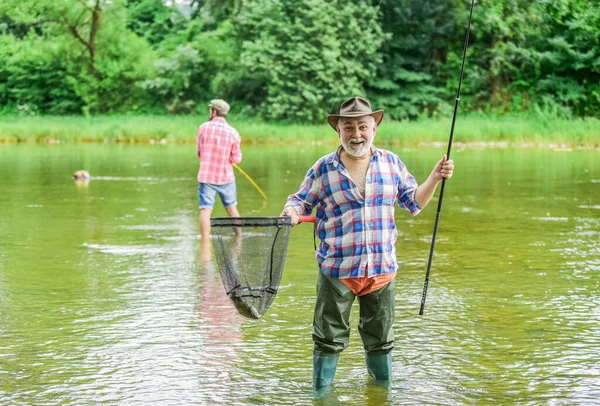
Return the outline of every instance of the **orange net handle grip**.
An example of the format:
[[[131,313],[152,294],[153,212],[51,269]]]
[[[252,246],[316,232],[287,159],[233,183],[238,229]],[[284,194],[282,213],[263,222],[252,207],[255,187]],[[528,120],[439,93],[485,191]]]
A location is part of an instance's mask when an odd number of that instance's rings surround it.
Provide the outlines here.
[[[299,216],[298,222],[301,223],[303,222],[310,223],[308,222],[313,223],[316,221],[316,217],[314,216]]]

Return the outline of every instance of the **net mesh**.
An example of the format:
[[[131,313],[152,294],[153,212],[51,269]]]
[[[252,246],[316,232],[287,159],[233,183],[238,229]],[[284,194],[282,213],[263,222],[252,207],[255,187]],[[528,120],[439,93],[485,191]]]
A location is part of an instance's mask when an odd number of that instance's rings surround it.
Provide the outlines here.
[[[240,314],[249,318],[258,319],[264,315],[272,303],[278,291],[281,279],[291,227],[291,219],[287,217],[244,217],[236,218],[229,217],[225,218],[212,218],[211,223],[214,253],[217,264],[226,293]]]

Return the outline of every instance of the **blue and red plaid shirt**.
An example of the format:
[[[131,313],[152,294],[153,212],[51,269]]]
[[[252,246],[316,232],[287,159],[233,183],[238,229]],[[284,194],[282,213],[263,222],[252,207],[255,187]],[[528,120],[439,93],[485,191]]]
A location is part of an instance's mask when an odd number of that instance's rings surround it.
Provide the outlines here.
[[[362,196],[340,159],[341,145],[335,152],[319,159],[308,172],[298,192],[288,197],[286,207],[292,207],[301,215],[309,215],[316,206],[316,231],[320,241],[316,254],[318,264],[321,272],[335,278],[360,278],[365,276],[365,269],[369,269],[367,278],[396,272],[398,268],[395,245],[397,238],[397,231],[394,218],[395,202],[415,216],[421,209],[416,200],[417,183],[398,156],[389,151],[372,147],[373,152],[366,177],[365,196]]]

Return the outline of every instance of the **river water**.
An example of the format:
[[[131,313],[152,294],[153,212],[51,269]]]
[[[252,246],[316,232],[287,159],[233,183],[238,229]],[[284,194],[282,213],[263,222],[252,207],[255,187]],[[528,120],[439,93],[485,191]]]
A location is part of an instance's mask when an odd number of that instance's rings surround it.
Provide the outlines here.
[[[424,316],[418,314],[436,210],[436,200],[415,218],[399,208],[396,213],[399,235],[395,333],[397,338],[393,358],[394,378],[389,389],[369,384],[357,326],[357,307],[353,309],[350,347],[341,356],[333,391],[320,400],[311,389],[312,348],[311,328],[317,272],[310,224],[292,228],[281,289],[268,313],[258,321],[239,317],[226,296],[213,257],[200,247],[195,174],[198,164],[193,146],[53,145],[0,145],[0,404],[20,405],[145,404],[177,405],[320,404],[371,405],[424,404],[593,404],[600,398],[600,172],[597,150],[564,151],[525,149],[454,149],[455,175],[447,184]],[[288,194],[295,191],[313,161],[332,150],[334,146],[244,146],[242,168],[267,194],[266,202],[251,184],[237,172],[239,211],[245,216],[278,216]],[[407,149],[392,147],[420,182],[445,151],[439,148]],[[86,169],[93,175],[88,185],[76,185],[70,175],[78,169]],[[226,215],[218,202],[213,216]]]

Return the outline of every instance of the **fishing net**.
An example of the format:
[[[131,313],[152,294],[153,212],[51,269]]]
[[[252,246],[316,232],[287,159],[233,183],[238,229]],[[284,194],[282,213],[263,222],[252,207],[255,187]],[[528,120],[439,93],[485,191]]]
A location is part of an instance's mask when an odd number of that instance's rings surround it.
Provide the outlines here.
[[[264,315],[272,303],[278,291],[281,279],[290,234],[291,222],[290,217],[244,217],[236,218],[229,217],[225,218],[212,218],[211,223],[214,253],[217,264],[226,293],[240,314],[249,318],[258,319]]]

